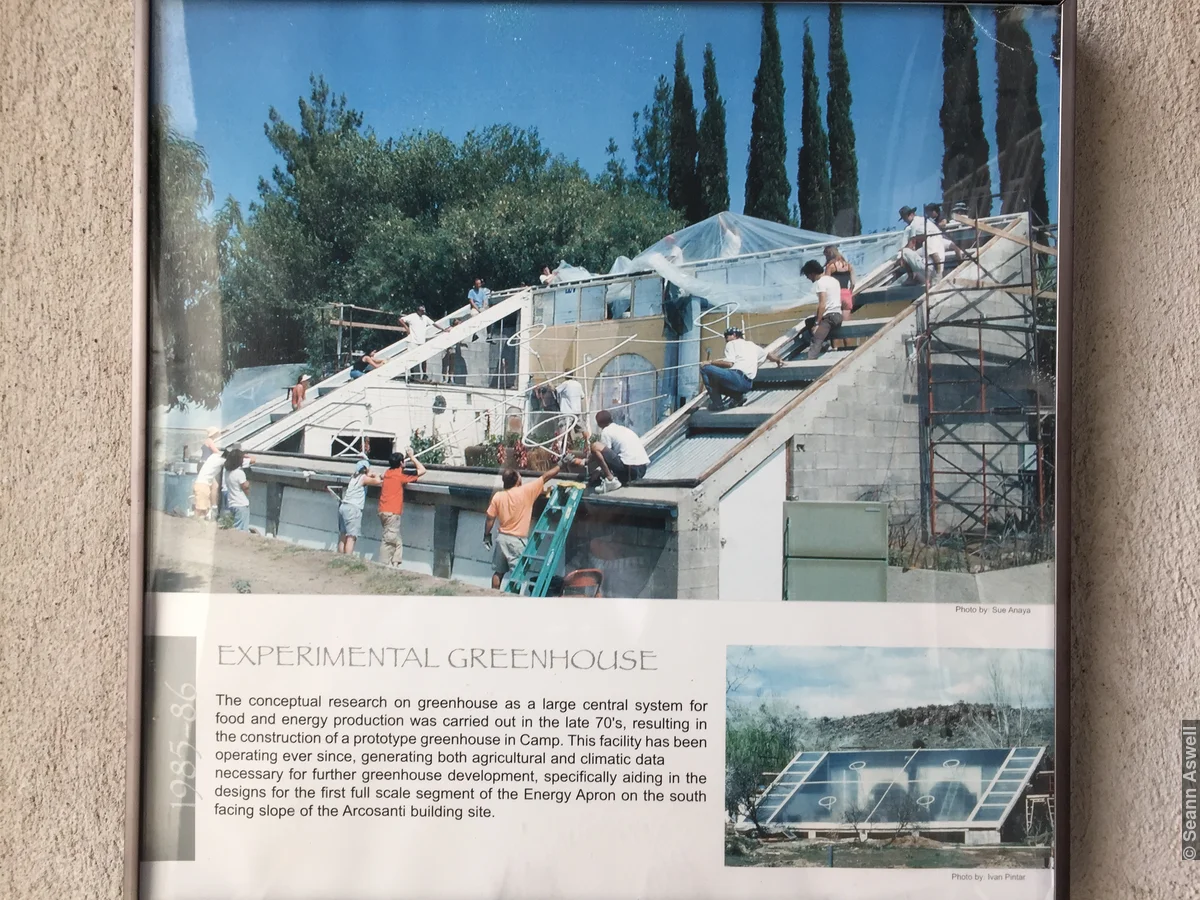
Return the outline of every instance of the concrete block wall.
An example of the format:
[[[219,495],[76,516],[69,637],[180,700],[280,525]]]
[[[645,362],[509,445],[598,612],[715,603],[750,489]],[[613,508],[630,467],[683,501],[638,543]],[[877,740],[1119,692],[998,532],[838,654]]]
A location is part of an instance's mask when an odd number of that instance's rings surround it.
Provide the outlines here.
[[[785,423],[793,442],[790,499],[805,501],[840,501],[875,500],[888,503],[891,517],[901,517],[919,513],[922,481],[917,363],[906,359],[906,336],[911,335],[915,317],[909,317],[851,359],[846,369],[811,395]]]

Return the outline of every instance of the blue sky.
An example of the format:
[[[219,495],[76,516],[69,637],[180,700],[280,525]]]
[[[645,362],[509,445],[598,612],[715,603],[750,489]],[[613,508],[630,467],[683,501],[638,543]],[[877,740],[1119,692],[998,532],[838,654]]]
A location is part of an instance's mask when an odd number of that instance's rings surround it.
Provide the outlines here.
[[[991,701],[990,670],[995,665],[1013,694],[1018,684],[1024,685],[1026,706],[1043,709],[1052,705],[1053,653],[1049,650],[922,648],[795,647],[729,647],[727,657],[731,673],[739,672],[742,680],[729,699],[749,703],[771,700],[800,709],[809,716],[839,717],[933,704]]]
[[[698,111],[702,108],[701,67],[705,42],[712,42],[726,108],[732,209],[742,209],[753,83],[758,66],[761,8],[756,4],[523,4],[366,2],[276,2],[272,0],[160,0],[162,97],[172,106],[178,127],[205,146],[217,197],[231,194],[244,204],[257,197],[257,182],[278,162],[262,131],[271,105],[294,123],[298,96],[307,94],[309,73],[322,74],[380,136],[396,136],[414,129],[439,130],[458,141],[467,131],[498,123],[537,128],[546,146],[597,173],[604,167],[607,139],[614,136],[631,166],[631,114],[649,103],[657,75],[673,73],[674,43],[682,33]],[[942,148],[938,114],[942,96],[941,12],[939,7],[845,6],[845,42],[851,73],[864,229],[891,229],[901,204],[920,205],[938,196]],[[797,2],[778,7],[785,71],[789,179],[794,182],[800,135],[802,39],[806,19],[814,36],[824,104],[827,45],[827,5]],[[1028,24],[1037,54],[1052,217],[1057,211],[1058,79],[1050,55],[1054,11],[1031,10]],[[995,68],[990,7],[977,7],[979,57],[986,129],[994,153]]]

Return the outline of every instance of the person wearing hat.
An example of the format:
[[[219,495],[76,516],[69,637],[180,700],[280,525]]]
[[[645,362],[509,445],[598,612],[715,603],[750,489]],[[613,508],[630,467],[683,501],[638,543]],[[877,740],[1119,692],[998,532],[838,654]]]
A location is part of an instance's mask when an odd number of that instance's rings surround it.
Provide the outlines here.
[[[212,455],[219,452],[220,448],[215,439],[221,434],[221,429],[217,427],[209,427],[206,432],[206,439],[202,445],[201,450],[201,463],[205,462]]]
[[[209,519],[216,518],[220,496],[220,476],[224,466],[225,458],[219,447],[215,452],[210,452],[199,468],[193,487],[193,508],[195,516]]]
[[[745,401],[745,394],[751,390],[763,352],[758,346],[744,338],[743,329],[733,325],[724,331],[725,351],[723,359],[702,364],[700,368],[701,378],[709,395],[709,409],[716,411],[741,406]]]
[[[945,248],[942,233],[934,219],[916,215],[916,209],[905,205],[899,210],[900,220],[906,223],[904,234],[906,248],[923,251],[925,268],[935,268],[937,279],[942,276],[944,269]]]
[[[361,536],[362,518],[366,497],[366,487],[382,485],[383,479],[370,473],[370,462],[366,459],[359,459],[342,495],[338,510],[339,538],[338,553],[352,554],[357,539]]]
[[[306,373],[300,376],[295,385],[292,386],[290,399],[293,412],[305,406],[306,400],[307,389],[311,379],[309,375]]]

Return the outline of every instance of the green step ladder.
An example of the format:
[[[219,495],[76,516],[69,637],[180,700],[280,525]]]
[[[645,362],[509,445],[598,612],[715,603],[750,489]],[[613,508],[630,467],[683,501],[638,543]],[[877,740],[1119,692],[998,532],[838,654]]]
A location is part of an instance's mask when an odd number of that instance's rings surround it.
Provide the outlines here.
[[[503,582],[501,591],[523,596],[544,597],[565,550],[566,540],[583,495],[586,485],[576,482],[564,482],[551,484],[546,505],[528,538],[525,550]]]

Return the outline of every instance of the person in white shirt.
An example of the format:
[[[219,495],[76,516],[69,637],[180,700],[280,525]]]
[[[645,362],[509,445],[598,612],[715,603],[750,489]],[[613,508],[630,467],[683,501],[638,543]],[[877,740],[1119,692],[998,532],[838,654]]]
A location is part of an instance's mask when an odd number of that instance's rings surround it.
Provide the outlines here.
[[[543,266],[539,279],[540,283],[545,286],[553,284],[556,280],[557,276],[551,269],[549,266]]]
[[[209,519],[216,518],[219,502],[220,487],[218,477],[222,471],[225,460],[224,453],[219,450],[210,455],[201,465],[193,486],[193,503],[195,515]]]
[[[752,342],[745,339],[741,328],[734,326],[724,332],[725,350],[724,359],[702,364],[700,368],[701,379],[709,395],[709,408],[715,411],[743,405],[746,393],[750,392],[763,353],[762,349]]]
[[[566,415],[581,416],[583,410],[584,390],[581,384],[570,375],[566,375],[561,383],[556,387],[555,391],[558,401],[560,415]]]
[[[833,330],[839,327],[843,320],[841,301],[841,286],[837,279],[824,273],[825,267],[818,260],[808,260],[801,269],[802,273],[814,283],[818,301],[814,322],[812,341],[808,349],[808,359],[818,359],[823,345]]]
[[[900,220],[906,223],[904,235],[906,245],[914,243],[917,248],[923,250],[926,266],[934,268],[938,279],[944,272],[945,244],[942,233],[935,220],[917,215],[914,208],[906,206],[900,209]]]
[[[441,332],[447,331],[426,315],[425,305],[419,305],[415,312],[399,318],[400,327],[408,337],[411,344],[415,347],[423,344],[427,340],[430,327]],[[420,380],[428,381],[427,363],[423,360],[417,367],[420,371]]]
[[[234,448],[225,453],[223,480],[228,497],[228,506],[233,518],[235,530],[249,531],[249,497],[250,487],[242,465],[246,462],[242,449]]]
[[[600,481],[595,492],[602,493],[609,492],[644,477],[650,461],[644,446],[637,434],[628,428],[614,423],[612,415],[608,410],[601,410],[596,415],[596,423],[599,430],[596,441],[591,444],[589,458],[585,461],[570,456],[563,461],[571,465],[586,462],[589,470],[589,482]]]

